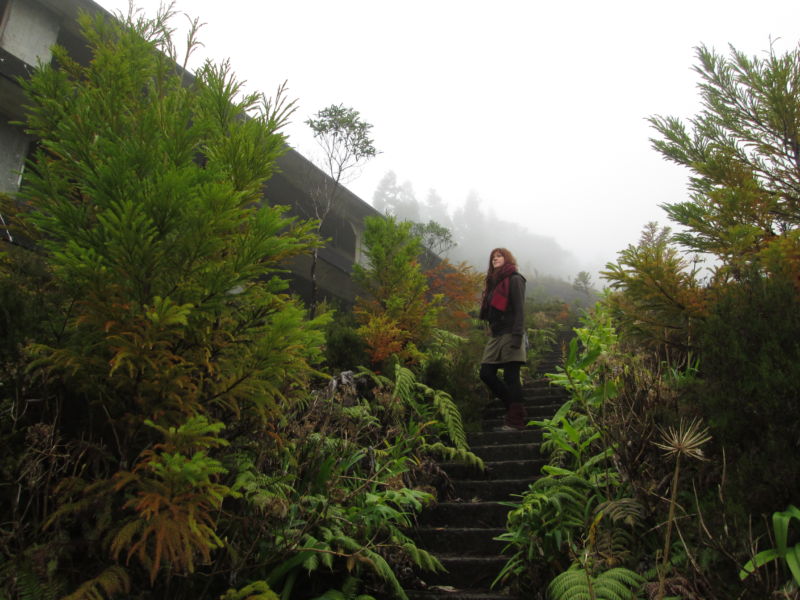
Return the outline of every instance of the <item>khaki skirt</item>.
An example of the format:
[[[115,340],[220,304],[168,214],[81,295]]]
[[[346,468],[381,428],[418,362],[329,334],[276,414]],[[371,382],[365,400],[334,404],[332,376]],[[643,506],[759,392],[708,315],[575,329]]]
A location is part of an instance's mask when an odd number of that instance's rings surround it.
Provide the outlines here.
[[[512,349],[512,334],[504,334],[500,336],[491,338],[486,347],[480,364],[502,364],[512,362],[516,362],[525,363],[527,358],[523,340],[523,344],[520,348]]]

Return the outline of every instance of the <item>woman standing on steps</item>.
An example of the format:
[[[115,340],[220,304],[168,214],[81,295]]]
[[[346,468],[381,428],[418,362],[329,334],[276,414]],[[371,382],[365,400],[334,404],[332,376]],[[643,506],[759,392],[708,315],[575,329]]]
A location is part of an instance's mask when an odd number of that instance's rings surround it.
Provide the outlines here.
[[[517,270],[517,261],[506,248],[497,248],[491,251],[479,319],[488,321],[491,331],[491,338],[486,347],[481,361],[480,378],[506,407],[505,424],[494,429],[498,431],[511,431],[525,429],[527,414],[524,406],[520,372],[521,366],[526,363],[524,305],[526,280]],[[497,371],[503,368],[503,381],[497,377]]]

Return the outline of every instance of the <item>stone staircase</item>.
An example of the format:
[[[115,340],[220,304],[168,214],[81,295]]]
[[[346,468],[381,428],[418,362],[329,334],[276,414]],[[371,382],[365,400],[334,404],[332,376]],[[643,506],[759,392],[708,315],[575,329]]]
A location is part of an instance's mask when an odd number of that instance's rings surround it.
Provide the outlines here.
[[[439,464],[452,480],[456,500],[439,503],[434,509],[425,511],[418,517],[418,525],[412,535],[418,546],[432,552],[447,569],[446,573],[421,573],[420,577],[427,587],[424,591],[406,591],[410,600],[448,599],[453,600],[509,600],[510,596],[501,594],[498,586],[492,591],[490,587],[511,555],[501,555],[505,544],[492,539],[504,533],[509,508],[501,505],[500,501],[519,500],[511,496],[521,494],[541,473],[541,467],[547,463],[539,453],[543,433],[537,428],[515,432],[492,432],[493,427],[502,425],[504,412],[502,405],[498,401],[496,406],[490,407],[484,412],[483,432],[467,435],[471,450],[485,462],[486,470],[482,473],[471,467],[453,463]],[[529,421],[552,417],[569,396],[562,388],[550,387],[546,379],[538,379],[524,384],[524,399]],[[574,331],[559,333],[550,355],[545,356],[537,371],[541,374],[555,371],[562,360],[562,346],[575,337]]]

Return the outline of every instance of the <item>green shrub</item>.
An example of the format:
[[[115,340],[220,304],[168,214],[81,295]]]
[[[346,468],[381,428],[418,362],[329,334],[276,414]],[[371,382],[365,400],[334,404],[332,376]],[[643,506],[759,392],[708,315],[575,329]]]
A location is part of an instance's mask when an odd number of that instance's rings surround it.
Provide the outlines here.
[[[702,359],[700,364],[704,383],[696,388],[693,394],[717,444],[724,447],[727,466],[728,494],[750,514],[770,513],[796,501],[800,488],[800,462],[796,461],[800,434],[800,301],[794,281],[751,273],[738,285],[729,289],[714,307],[701,332]]]
[[[337,312],[333,320],[329,323],[325,330],[326,344],[324,353],[325,363],[329,370],[336,372],[356,369],[357,366],[369,366],[369,358],[366,353],[366,346],[364,340],[357,332],[358,325],[352,312]]]
[[[446,392],[453,398],[461,414],[465,431],[481,431],[482,410],[488,401],[487,392],[478,375],[480,362],[486,340],[481,331],[471,329],[467,334],[467,340],[446,354],[432,355],[421,368],[420,379],[428,387]]]
[[[0,249],[0,253],[7,251],[5,256],[0,256],[0,363],[5,363],[16,359],[21,347],[25,346],[31,339],[52,339],[61,333],[63,327],[61,323],[53,321],[44,306],[65,302],[64,295],[53,283],[45,261],[37,254],[4,243]]]

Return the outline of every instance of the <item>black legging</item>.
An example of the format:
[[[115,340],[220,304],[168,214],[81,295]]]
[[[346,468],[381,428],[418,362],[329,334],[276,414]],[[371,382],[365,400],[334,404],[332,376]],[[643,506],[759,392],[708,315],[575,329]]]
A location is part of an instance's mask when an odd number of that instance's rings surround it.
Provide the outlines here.
[[[482,363],[480,370],[480,378],[505,405],[523,402],[523,394],[520,376],[520,369],[523,363],[517,362],[511,362],[503,364],[494,364]],[[497,377],[497,372],[501,367],[504,371],[503,378],[504,382]]]

